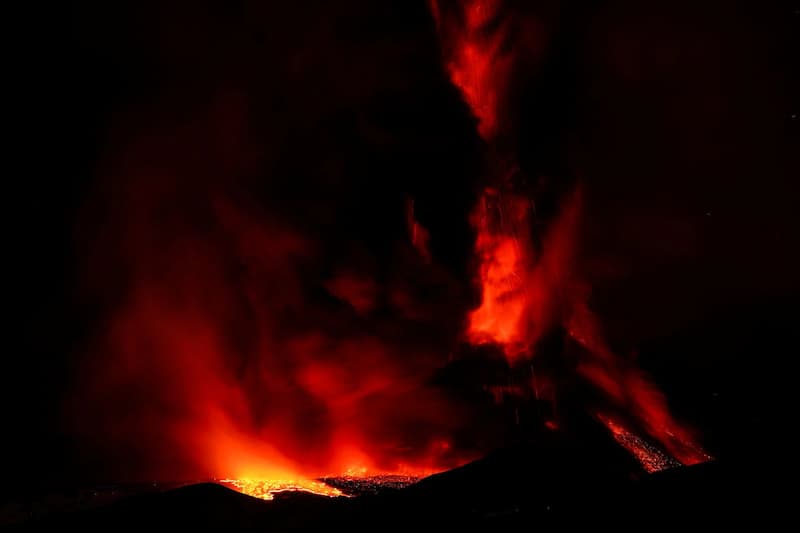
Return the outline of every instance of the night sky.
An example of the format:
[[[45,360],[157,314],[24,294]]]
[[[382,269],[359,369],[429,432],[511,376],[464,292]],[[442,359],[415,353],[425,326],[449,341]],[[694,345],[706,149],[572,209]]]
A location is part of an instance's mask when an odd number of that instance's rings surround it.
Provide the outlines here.
[[[474,122],[440,66],[436,36],[424,2],[309,2],[301,8],[289,2],[69,2],[53,17],[35,12],[18,52],[22,70],[14,79],[22,94],[11,104],[21,119],[15,134],[21,165],[7,163],[5,187],[7,290],[11,322],[1,364],[5,489],[105,478],[103,471],[89,470],[63,422],[78,363],[111,295],[88,298],[86,262],[93,248],[89,238],[105,222],[97,200],[115,190],[114,174],[133,165],[175,165],[184,173],[175,186],[190,192],[203,179],[244,195],[307,230],[328,232],[334,255],[342,235],[355,236],[380,258],[385,235],[403,232],[389,205],[408,191],[417,197],[421,219],[433,230],[432,250],[458,279],[466,280],[471,235],[466,223],[478,176]],[[542,20],[550,35],[550,50],[521,102],[524,130],[522,156],[538,173],[578,177],[587,189],[582,265],[594,289],[591,304],[617,345],[651,354],[650,366],[680,406],[717,385],[737,397],[721,409],[777,413],[791,357],[800,269],[798,190],[798,45],[800,4],[789,2],[547,0],[540,3]],[[156,139],[169,151],[148,161],[137,160],[134,139]],[[338,216],[330,228],[315,216],[331,205]],[[249,124],[247,137],[237,136],[242,122]],[[716,443],[733,432],[719,429]],[[221,182],[215,172],[239,178]]]

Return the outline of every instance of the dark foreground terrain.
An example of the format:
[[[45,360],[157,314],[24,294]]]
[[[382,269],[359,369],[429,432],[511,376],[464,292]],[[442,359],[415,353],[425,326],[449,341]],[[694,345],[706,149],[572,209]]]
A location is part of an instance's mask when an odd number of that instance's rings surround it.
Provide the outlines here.
[[[713,528],[751,524],[761,530],[785,521],[790,505],[795,456],[787,438],[792,432],[792,373],[779,371],[796,348],[795,315],[792,300],[770,304],[759,318],[749,313],[734,313],[643,348],[643,365],[664,387],[677,415],[699,429],[713,462],[648,474],[600,426],[589,419],[567,431],[541,433],[461,468],[427,478],[404,489],[388,488],[376,494],[334,499],[301,493],[280,494],[272,501],[258,500],[213,483],[106,487],[54,497],[17,494],[0,505],[0,525],[21,530],[66,528],[145,531],[168,528],[184,531],[203,529],[284,531],[289,530],[349,531],[424,528],[483,530],[522,529],[554,530],[584,524],[621,530],[704,527]]]
[[[577,447],[571,457],[566,454],[539,458],[523,450],[507,450],[457,470],[429,478],[413,486],[372,496],[333,499],[298,493],[281,495],[272,501],[262,501],[209,482],[158,492],[128,496],[111,504],[77,512],[57,512],[13,526],[20,529],[65,528],[145,531],[166,528],[184,530],[208,529],[281,531],[286,530],[339,530],[350,531],[422,528],[485,530],[532,528],[552,530],[585,524],[627,530],[667,526],[686,527],[701,525],[719,527],[756,519],[763,527],[778,520],[778,505],[767,477],[743,466],[716,462],[649,475],[623,475],[609,463],[586,471],[586,458]]]

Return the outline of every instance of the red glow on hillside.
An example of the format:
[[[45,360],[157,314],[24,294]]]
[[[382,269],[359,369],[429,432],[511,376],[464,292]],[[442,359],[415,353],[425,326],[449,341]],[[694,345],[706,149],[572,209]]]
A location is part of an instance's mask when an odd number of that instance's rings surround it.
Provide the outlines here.
[[[663,394],[644,372],[637,367],[634,362],[624,360],[612,351],[603,337],[598,320],[583,301],[575,301],[568,323],[568,334],[586,349],[588,354],[579,364],[577,372],[605,394],[606,399],[617,408],[631,416],[645,432],[662,446],[670,455],[683,464],[690,465],[707,461],[711,458],[696,442],[694,435],[673,417]],[[610,416],[598,418],[614,433]]]
[[[616,355],[605,341],[600,322],[587,305],[588,294],[576,273],[575,258],[581,207],[581,189],[567,197],[559,215],[544,236],[541,256],[536,256],[530,231],[533,213],[531,201],[520,195],[488,189],[484,194],[473,218],[477,232],[475,248],[479,262],[478,277],[482,298],[480,306],[469,314],[467,337],[472,344],[494,344],[500,346],[511,364],[537,357],[536,342],[556,326],[563,326],[570,337],[584,348],[585,352],[578,364],[577,372],[602,393],[610,404],[631,416],[640,428],[683,464],[697,464],[710,458],[696,443],[693,434],[673,418],[662,393],[635,364]],[[637,458],[646,457],[648,447],[631,447]],[[604,423],[614,420],[609,415],[597,418]],[[539,389],[549,388],[548,383],[537,383]],[[613,435],[619,434],[609,425]]]

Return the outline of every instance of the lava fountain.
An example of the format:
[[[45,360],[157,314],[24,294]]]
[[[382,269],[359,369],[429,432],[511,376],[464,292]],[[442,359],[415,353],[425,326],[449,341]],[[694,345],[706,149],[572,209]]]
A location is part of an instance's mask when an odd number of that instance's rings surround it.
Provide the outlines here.
[[[672,417],[663,396],[640,369],[614,354],[603,336],[600,323],[587,305],[588,291],[575,267],[582,196],[579,184],[561,199],[561,211],[543,227],[536,218],[536,195],[519,184],[529,181],[516,161],[514,147],[515,127],[509,90],[515,70],[536,61],[542,52],[544,28],[537,27],[535,20],[515,11],[511,3],[500,0],[468,0],[456,3],[432,0],[430,4],[443,44],[443,56],[449,74],[478,121],[478,130],[486,143],[489,173],[486,187],[471,217],[476,231],[477,280],[482,296],[480,305],[468,317],[467,339],[472,343],[499,346],[511,365],[537,360],[537,342],[561,327],[571,340],[583,348],[576,372],[602,393],[609,407],[596,408],[594,416],[610,430],[615,439],[635,456],[648,472],[677,464],[693,464],[710,459],[686,429]],[[557,402],[558,387],[545,376],[533,374],[530,383],[538,399],[544,393],[552,404]],[[669,458],[640,438],[616,414],[622,412],[668,452]],[[545,420],[547,427],[558,427],[557,420]]]

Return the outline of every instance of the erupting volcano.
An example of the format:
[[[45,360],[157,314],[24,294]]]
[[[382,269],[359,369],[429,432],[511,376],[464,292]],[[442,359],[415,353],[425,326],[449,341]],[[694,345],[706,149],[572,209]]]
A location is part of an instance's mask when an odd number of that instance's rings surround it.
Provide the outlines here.
[[[611,408],[623,412],[680,463],[695,464],[709,459],[685,428],[672,418],[662,395],[638,368],[616,356],[603,338],[601,326],[587,306],[588,293],[576,267],[581,205],[580,185],[558,198],[560,208],[552,220],[537,220],[536,202],[552,200],[526,186],[527,182],[545,182],[548,178],[529,179],[515,159],[514,123],[506,118],[514,108],[508,89],[513,71],[534,61],[542,46],[533,21],[522,15],[514,18],[510,6],[499,0],[477,0],[454,4],[432,1],[432,11],[445,44],[445,61],[453,83],[459,87],[478,121],[479,130],[486,144],[488,174],[486,187],[471,217],[476,230],[477,274],[482,296],[480,306],[468,315],[467,339],[474,344],[491,344],[502,350],[510,365],[530,364],[530,384],[537,399],[545,395],[557,418],[558,386],[554,368],[535,364],[542,339],[562,329],[580,348],[574,370],[601,392]],[[638,443],[642,440],[619,438],[622,423],[603,407],[595,415],[650,471],[667,468],[671,461],[657,459],[659,452]],[[546,420],[548,427],[558,427],[558,420]],[[567,357],[565,353],[545,357]]]
[[[315,191],[293,183],[291,166],[305,164],[302,156],[271,163],[288,193],[234,185],[231,176],[251,177],[255,148],[248,143],[249,97],[227,92],[196,120],[208,127],[174,126],[124,137],[103,167],[115,179],[95,193],[102,226],[86,215],[93,237],[86,256],[87,287],[103,323],[87,351],[71,406],[71,424],[88,451],[118,467],[108,470],[123,479],[216,479],[243,492],[266,499],[281,491],[298,490],[331,496],[351,495],[353,478],[398,487],[484,456],[512,432],[486,414],[532,404],[537,415],[514,423],[557,432],[570,425],[574,405],[600,424],[650,472],[709,460],[692,433],[671,415],[664,396],[632,360],[615,354],[588,304],[589,290],[579,267],[583,200],[582,187],[568,176],[539,175],[518,159],[518,89],[547,52],[548,30],[534,17],[502,0],[431,1],[429,5],[441,47],[441,66],[471,112],[480,141],[480,180],[469,217],[454,222],[471,233],[470,286],[465,289],[436,253],[451,236],[427,225],[410,190],[372,195],[374,177],[338,196],[349,167],[320,159],[325,178]],[[480,359],[497,369],[492,376],[479,374],[465,389],[483,391],[479,401],[443,378],[458,361]],[[206,149],[214,164],[198,166],[189,154]],[[242,146],[222,143],[207,131],[222,131]],[[337,222],[355,212],[355,223]],[[187,149],[174,139],[189,139]]]

